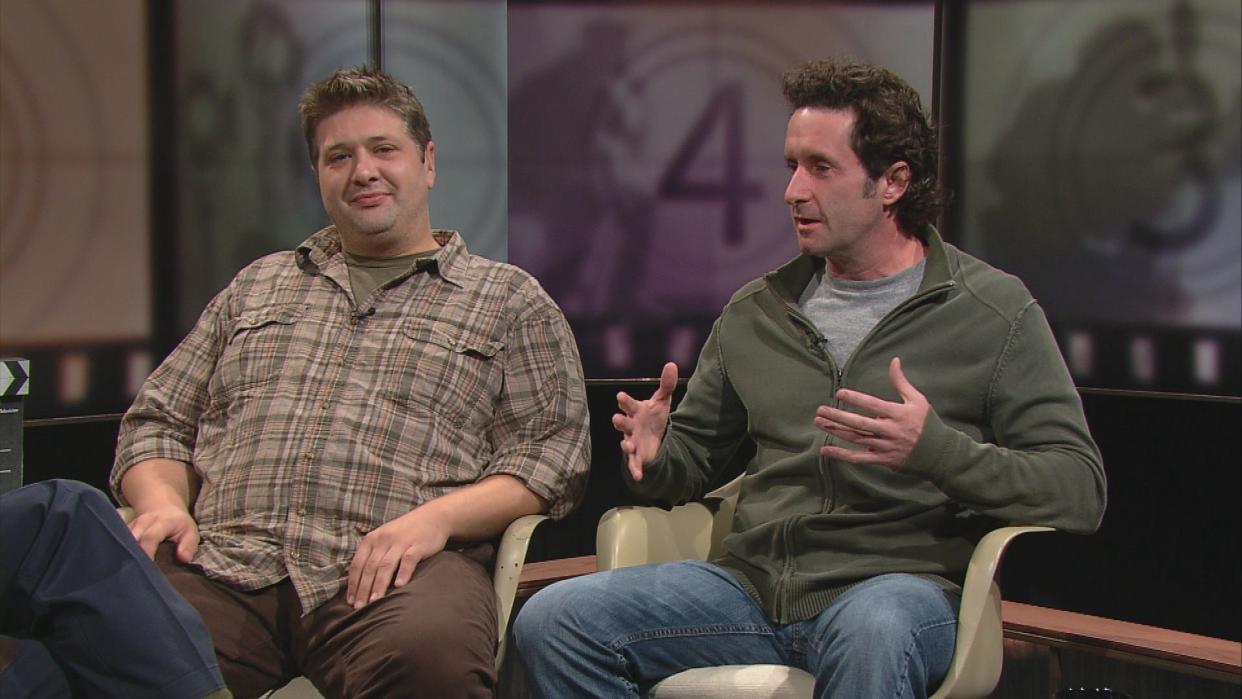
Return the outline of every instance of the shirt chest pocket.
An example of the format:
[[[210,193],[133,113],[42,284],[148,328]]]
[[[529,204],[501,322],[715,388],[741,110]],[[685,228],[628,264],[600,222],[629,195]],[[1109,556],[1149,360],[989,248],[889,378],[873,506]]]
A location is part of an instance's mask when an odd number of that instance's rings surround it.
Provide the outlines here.
[[[503,385],[504,342],[474,328],[457,326],[451,323],[421,319],[404,324],[398,341],[403,345],[395,355],[400,358],[396,363],[399,370],[394,376],[393,397],[395,401],[415,410],[426,411],[447,419],[458,427],[483,425],[490,422],[495,401]]]
[[[220,392],[226,395],[269,382],[280,375],[288,359],[297,349],[296,335],[299,321],[303,317],[305,306],[298,304],[286,304],[248,310],[234,321],[229,341],[218,363],[212,380]]]

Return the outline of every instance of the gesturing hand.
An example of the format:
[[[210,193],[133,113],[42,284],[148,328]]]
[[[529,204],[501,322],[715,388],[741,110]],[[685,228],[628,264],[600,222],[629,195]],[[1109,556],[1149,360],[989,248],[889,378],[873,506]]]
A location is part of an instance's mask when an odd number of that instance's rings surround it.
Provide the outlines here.
[[[889,366],[889,378],[901,399],[900,403],[886,401],[871,395],[843,388],[837,392],[837,399],[875,415],[871,417],[824,405],[816,410],[815,424],[820,429],[847,442],[861,446],[863,450],[853,450],[838,446],[824,446],[820,452],[829,457],[852,463],[880,464],[894,470],[905,464],[920,436],[929,410],[929,402],[907,379],[901,369],[900,358],[894,357]]]
[[[384,596],[390,587],[401,587],[409,581],[420,562],[443,550],[449,537],[438,525],[416,509],[380,526],[363,537],[349,568],[346,596],[347,603],[358,609]]]
[[[615,428],[622,433],[621,447],[626,459],[626,464],[633,479],[637,481],[642,479],[643,467],[653,459],[659,450],[667,426],[673,392],[676,386],[678,375],[677,366],[671,362],[664,364],[658,389],[648,400],[638,401],[625,392],[619,392],[617,399],[621,413],[614,414],[612,421]]]
[[[197,524],[189,512],[181,508],[169,505],[138,514],[128,525],[131,532],[144,552],[153,559],[157,548],[161,542],[168,540],[176,543],[176,558],[183,563],[189,563],[196,551],[200,539]]]

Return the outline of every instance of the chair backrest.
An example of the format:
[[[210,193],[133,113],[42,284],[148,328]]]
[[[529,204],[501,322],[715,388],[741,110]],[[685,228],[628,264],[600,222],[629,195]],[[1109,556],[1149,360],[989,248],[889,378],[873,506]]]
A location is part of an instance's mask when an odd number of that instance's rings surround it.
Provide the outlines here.
[[[730,532],[739,486],[736,480],[705,496],[704,501],[689,503],[664,510],[652,507],[617,507],[606,512],[600,519],[597,530],[597,566],[599,570],[689,559],[706,560],[722,553],[724,537]]]
[[[644,507],[619,507],[608,511],[601,518],[597,528],[597,567],[601,570],[688,559],[705,560],[711,552],[713,531],[712,524],[713,511],[701,503],[691,503],[666,510]]]

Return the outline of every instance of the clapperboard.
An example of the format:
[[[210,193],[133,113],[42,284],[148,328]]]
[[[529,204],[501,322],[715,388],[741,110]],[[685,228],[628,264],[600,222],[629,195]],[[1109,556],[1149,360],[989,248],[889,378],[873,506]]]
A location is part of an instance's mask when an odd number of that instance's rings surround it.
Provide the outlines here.
[[[0,494],[22,486],[22,448],[23,404],[24,398],[29,392],[29,361],[25,359],[7,359],[0,359]]]

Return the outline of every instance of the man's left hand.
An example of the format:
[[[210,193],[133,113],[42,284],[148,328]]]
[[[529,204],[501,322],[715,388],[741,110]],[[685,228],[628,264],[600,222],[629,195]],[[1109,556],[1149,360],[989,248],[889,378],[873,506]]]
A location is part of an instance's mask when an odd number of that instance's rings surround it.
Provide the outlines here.
[[[889,366],[890,379],[902,402],[886,401],[871,395],[843,388],[837,392],[837,400],[860,409],[874,417],[824,405],[816,410],[815,425],[835,437],[864,448],[855,450],[839,446],[826,446],[821,449],[822,455],[852,463],[882,465],[894,470],[904,465],[921,435],[929,407],[928,400],[907,379],[901,369],[900,358],[894,357]]]
[[[364,536],[349,568],[346,596],[347,603],[358,609],[384,596],[390,587],[401,587],[409,581],[419,563],[444,549],[449,537],[439,524],[417,509],[386,523]]]

